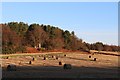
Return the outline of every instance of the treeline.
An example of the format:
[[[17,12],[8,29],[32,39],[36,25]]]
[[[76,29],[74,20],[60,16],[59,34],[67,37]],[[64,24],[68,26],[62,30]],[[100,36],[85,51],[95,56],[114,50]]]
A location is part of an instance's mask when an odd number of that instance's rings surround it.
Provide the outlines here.
[[[99,42],[92,44],[88,44],[90,43],[83,42],[83,40],[78,38],[75,34],[74,31],[70,32],[67,30],[65,30],[65,31],[57,27],[56,27],[49,25],[45,25],[41,24],[41,25],[35,23],[35,24],[28,25],[27,23],[21,22],[11,22],[9,23],[1,24],[2,28],[2,53],[8,54],[7,53],[26,52],[26,47],[35,47],[39,50],[55,50],[53,49],[59,50],[63,49],[75,51],[76,50],[83,51],[96,50],[113,51],[120,51],[120,47],[119,46],[111,45],[104,45],[103,43]],[[41,45],[40,49],[38,49],[39,45]]]

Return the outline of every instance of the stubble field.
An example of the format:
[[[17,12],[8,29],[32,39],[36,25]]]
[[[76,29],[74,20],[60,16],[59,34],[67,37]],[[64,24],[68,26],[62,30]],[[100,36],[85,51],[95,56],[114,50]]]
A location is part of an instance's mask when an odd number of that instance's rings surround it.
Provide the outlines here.
[[[27,54],[29,53],[7,55],[3,55],[1,59],[2,59],[2,77],[5,78],[116,78],[120,77],[118,75],[118,56],[109,55],[99,54],[94,54],[94,55],[86,53],[86,52],[53,52],[49,53],[33,53]],[[6,69],[9,64],[13,64],[16,65],[16,71],[7,71]],[[72,68],[70,69],[63,69],[63,65],[65,64],[71,64]],[[59,62],[62,62],[62,65],[59,65]],[[32,64],[29,64],[30,61],[32,61]],[[96,61],[94,61],[94,58],[96,58]],[[91,58],[88,57],[91,56]],[[45,60],[43,59],[46,58]],[[33,59],[34,57],[34,61]]]

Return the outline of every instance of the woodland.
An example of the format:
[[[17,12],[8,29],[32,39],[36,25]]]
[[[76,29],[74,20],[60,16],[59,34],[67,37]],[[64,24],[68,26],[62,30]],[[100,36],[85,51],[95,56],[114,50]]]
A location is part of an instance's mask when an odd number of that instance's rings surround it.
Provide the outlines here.
[[[102,42],[89,43],[85,42],[81,39],[76,36],[74,31],[71,32],[67,30],[63,30],[58,27],[57,27],[50,25],[38,24],[34,23],[29,25],[27,23],[21,22],[10,22],[8,23],[0,24],[0,27],[2,27],[2,53],[5,54],[18,53],[16,52],[23,53],[27,53],[27,47],[34,48],[38,51],[59,50],[57,51],[61,50],[78,51],[85,51],[89,52],[90,50],[105,51],[110,51],[119,52],[120,50],[120,46],[114,45],[103,44]],[[42,46],[40,47],[39,48],[39,43]]]

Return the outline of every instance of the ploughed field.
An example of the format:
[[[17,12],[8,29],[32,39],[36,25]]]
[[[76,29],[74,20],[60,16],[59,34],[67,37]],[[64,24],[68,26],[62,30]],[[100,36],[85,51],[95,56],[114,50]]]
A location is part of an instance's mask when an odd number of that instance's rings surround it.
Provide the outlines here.
[[[2,77],[5,78],[116,78],[120,77],[118,75],[118,56],[109,55],[99,54],[92,54],[84,52],[51,52],[47,53],[29,53],[31,54],[26,53],[20,54],[2,55],[1,57],[2,63],[1,68],[2,66]],[[17,66],[12,68],[15,68],[15,70],[10,70],[12,71],[7,70],[7,66],[12,64]],[[70,64],[72,65],[67,68],[69,69],[64,69],[64,64]],[[95,59],[96,57],[96,61]]]

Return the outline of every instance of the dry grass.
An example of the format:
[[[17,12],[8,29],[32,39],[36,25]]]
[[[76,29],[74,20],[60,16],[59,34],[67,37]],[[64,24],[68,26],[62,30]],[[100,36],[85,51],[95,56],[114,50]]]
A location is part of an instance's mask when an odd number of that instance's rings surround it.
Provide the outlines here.
[[[99,69],[91,69],[92,67],[99,68],[111,69],[115,69],[115,72],[114,70],[110,72],[106,70],[106,75],[105,78],[106,76],[108,77],[112,77],[112,76],[114,77],[116,73],[118,65],[118,56],[107,55],[99,54],[94,54],[96,55],[87,54],[80,52],[63,53],[59,52],[61,53],[40,53],[22,54],[6,55],[1,57],[11,56],[7,59],[2,58],[2,67],[6,67],[9,64],[13,64],[17,65],[18,68],[19,66],[19,71],[21,71],[21,74],[23,74],[22,70],[27,70],[23,72],[26,74],[30,74],[28,75],[33,77],[36,75],[34,74],[32,75],[30,71],[32,71],[32,73],[36,73],[36,74],[38,78],[39,74],[45,73],[44,74],[43,76],[44,76],[46,72],[47,73],[51,72],[52,70],[52,74],[53,72],[55,77],[55,74],[57,78],[58,77],[60,77],[60,76],[57,75],[59,72],[62,76],[61,77],[72,77],[70,76],[73,75],[75,77],[77,77],[81,74],[82,75],[82,73],[86,73],[86,75],[91,73],[92,75],[93,73],[92,77],[94,77],[99,76],[99,78],[101,74],[97,75],[94,73],[97,72],[103,73],[104,72],[105,72],[105,70],[103,70],[103,72],[101,72]],[[63,76],[62,74],[64,74],[67,72],[65,71],[64,71],[62,67],[66,62],[66,64],[70,64],[74,67],[76,67],[77,68],[73,68],[71,73],[71,74],[67,75],[65,75]],[[10,73],[5,70],[3,70],[3,76],[7,77],[13,77],[14,74],[15,75],[16,75],[13,71],[13,76],[12,73],[11,76],[8,74]],[[88,71],[86,71],[86,69],[84,70],[80,68],[83,67],[89,67]],[[48,72],[47,71],[45,72],[41,70],[46,70],[46,67],[44,66],[48,66],[47,67]],[[16,71],[16,73],[18,73],[19,77],[22,77],[19,72]],[[97,60],[95,61],[93,61],[93,58],[97,58]],[[33,61],[32,60],[33,58],[33,57],[37,60]],[[62,63],[62,65],[59,65],[60,60]],[[32,62],[32,64],[29,64],[29,61],[32,61]],[[45,55],[46,59],[47,60],[43,60]],[[59,57],[58,58],[58,60],[57,60],[55,56]],[[91,56],[91,58],[89,58],[89,55],[92,55]],[[39,68],[35,68],[36,65]],[[21,67],[27,67],[24,69],[25,68],[20,68]],[[76,73],[76,75],[73,73],[77,72],[79,73]],[[79,69],[83,71],[82,72],[80,71],[79,70]],[[108,73],[110,75],[107,75],[107,71]],[[85,77],[86,76],[81,76],[81,77]],[[63,71],[62,73],[59,71]],[[67,54],[66,55],[66,56],[63,55]],[[114,73],[114,75],[111,74]],[[28,67],[29,65],[29,69]],[[28,77],[27,75],[26,77]],[[92,70],[94,71],[91,71]],[[37,73],[38,72],[38,75]],[[94,76],[95,75],[97,76]]]

